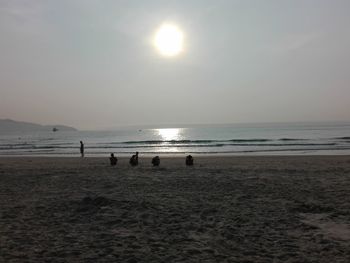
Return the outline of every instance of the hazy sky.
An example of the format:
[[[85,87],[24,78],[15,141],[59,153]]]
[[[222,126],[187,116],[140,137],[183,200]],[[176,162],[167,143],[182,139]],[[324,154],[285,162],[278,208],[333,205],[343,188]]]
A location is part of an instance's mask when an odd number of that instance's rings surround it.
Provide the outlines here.
[[[156,1],[78,0],[0,0],[0,117],[46,124],[64,124],[83,129],[98,129],[123,125],[148,124],[265,122],[308,121],[350,121],[350,0],[344,0],[239,0]],[[185,50],[180,56],[169,58],[162,57],[152,45],[151,40],[155,31],[166,20],[178,25],[185,33]]]

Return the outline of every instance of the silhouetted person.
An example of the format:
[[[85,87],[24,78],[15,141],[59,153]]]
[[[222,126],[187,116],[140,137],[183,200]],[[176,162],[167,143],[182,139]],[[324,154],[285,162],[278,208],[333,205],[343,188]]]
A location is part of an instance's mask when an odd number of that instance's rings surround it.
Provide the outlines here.
[[[129,163],[133,166],[137,166],[138,164],[138,152],[136,152],[136,154],[131,156]]]
[[[84,145],[82,141],[80,141],[80,149],[81,157],[84,157]]]
[[[194,161],[192,156],[190,155],[189,154],[186,158],[186,165],[191,166],[193,165]]]
[[[113,155],[115,154],[111,153],[111,157],[110,158],[109,157],[111,166],[113,166],[117,165],[118,159]]]
[[[160,164],[160,160],[159,156],[154,156],[156,157],[152,158],[152,162],[153,166],[159,166]]]

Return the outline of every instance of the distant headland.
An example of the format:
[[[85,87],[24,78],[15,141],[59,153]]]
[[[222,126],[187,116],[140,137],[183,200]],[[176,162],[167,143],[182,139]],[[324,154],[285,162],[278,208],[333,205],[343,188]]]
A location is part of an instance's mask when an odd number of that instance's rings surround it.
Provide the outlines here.
[[[9,132],[24,132],[45,131],[50,131],[54,132],[63,131],[78,131],[75,128],[63,125],[42,125],[34,123],[26,122],[16,121],[9,119],[0,119],[0,133]]]

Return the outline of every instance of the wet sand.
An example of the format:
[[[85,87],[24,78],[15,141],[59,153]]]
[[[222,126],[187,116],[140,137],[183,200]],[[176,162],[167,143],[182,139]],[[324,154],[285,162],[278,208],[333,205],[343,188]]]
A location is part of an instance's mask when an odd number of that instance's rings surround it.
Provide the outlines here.
[[[185,167],[183,158],[161,158],[161,167],[152,167],[150,159],[141,157],[139,167],[130,167],[127,159],[120,158],[117,167],[110,167],[108,158],[0,158],[0,262],[224,262],[350,262],[350,156],[218,157],[195,157],[195,167]]]

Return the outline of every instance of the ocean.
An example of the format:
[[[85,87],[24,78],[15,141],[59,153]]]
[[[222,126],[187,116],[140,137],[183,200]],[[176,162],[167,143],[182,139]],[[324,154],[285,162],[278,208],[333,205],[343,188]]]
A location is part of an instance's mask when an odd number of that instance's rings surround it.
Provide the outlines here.
[[[290,155],[350,155],[350,123],[286,123],[284,124],[242,124],[220,125],[198,125],[190,127],[156,128],[144,128],[140,127],[126,128],[110,131],[67,131],[27,133],[18,132],[9,134],[0,134],[0,156],[79,156],[80,139],[85,143],[85,156],[107,156],[112,152],[119,156],[128,156],[137,151],[145,155],[183,155],[187,154],[204,155]]]

